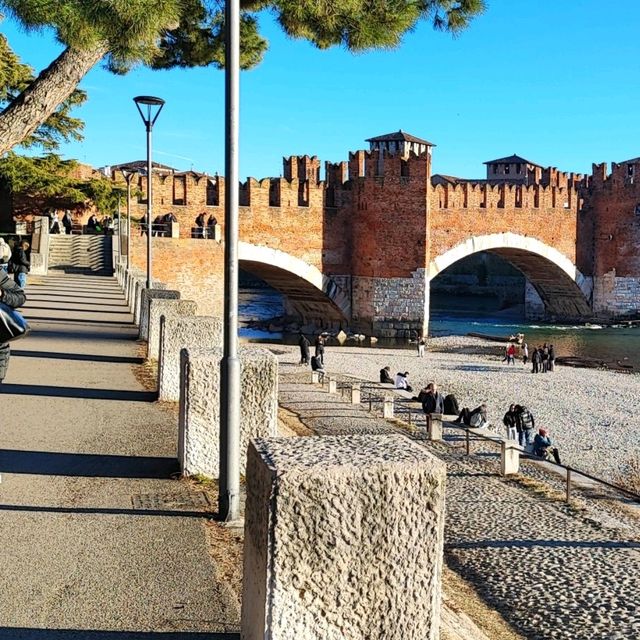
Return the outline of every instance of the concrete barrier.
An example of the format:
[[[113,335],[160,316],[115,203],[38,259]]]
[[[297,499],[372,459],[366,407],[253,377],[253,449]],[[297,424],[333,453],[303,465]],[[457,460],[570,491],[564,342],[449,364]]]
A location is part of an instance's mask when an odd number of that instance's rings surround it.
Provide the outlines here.
[[[220,318],[206,316],[188,317],[178,316],[174,317],[161,316],[160,345],[158,363],[158,382],[159,400],[178,401],[180,397],[180,354],[182,349],[210,349],[222,346],[222,322]]]
[[[149,322],[149,307],[151,299],[178,299],[182,296],[178,290],[168,290],[164,288],[155,288],[151,289],[143,288],[141,292],[139,327],[139,339],[148,340]]]
[[[142,307],[142,298],[143,292],[147,290],[146,285],[146,277],[143,275],[136,277],[135,289],[134,307],[133,315],[134,313],[134,323],[139,326],[141,321]],[[153,290],[166,290],[166,286],[164,283],[157,281],[153,281]]]
[[[177,299],[152,298],[149,302],[148,345],[147,343],[147,358],[157,360],[159,356],[160,340],[160,322],[161,316],[183,316],[192,317],[197,315],[197,303],[193,301]]]
[[[350,392],[350,398],[351,404],[359,405],[361,401],[361,389],[359,383],[355,383],[351,385]]]
[[[442,420],[443,416],[439,413],[433,413],[428,416],[427,423],[427,431],[428,439],[432,441],[441,441],[443,437],[443,429]]]
[[[394,416],[394,402],[393,398],[387,397],[383,399],[383,419],[392,419]]]
[[[422,639],[435,640],[439,637],[443,551],[445,465],[416,443],[400,435],[257,439],[250,444],[247,463],[242,624],[242,640],[281,640],[297,638],[308,640]]]
[[[220,364],[223,349],[182,349],[181,354],[181,377],[178,457],[182,473],[186,475],[201,474],[218,479],[220,458],[219,443],[220,417]],[[272,437],[277,435],[278,407],[278,359],[267,349],[247,348],[239,349],[241,374],[240,425],[240,458],[241,472],[245,472],[247,451],[250,439],[258,437]]]

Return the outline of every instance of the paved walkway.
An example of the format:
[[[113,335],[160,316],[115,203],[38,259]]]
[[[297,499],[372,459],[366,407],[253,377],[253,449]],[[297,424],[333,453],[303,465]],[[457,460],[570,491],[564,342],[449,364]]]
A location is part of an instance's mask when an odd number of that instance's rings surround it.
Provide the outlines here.
[[[113,640],[154,637],[220,640],[237,638],[233,624],[237,620],[238,610],[225,586],[218,584],[206,545],[204,512],[211,511],[202,494],[169,476],[176,471],[177,426],[169,414],[161,410],[135,378],[137,332],[114,278],[61,275],[30,279],[26,312],[34,330],[29,337],[15,344],[8,375],[0,389],[2,416],[0,439],[0,639],[66,640],[70,639]]]
[[[445,528],[445,555],[448,564],[472,583],[488,603],[500,611],[513,628],[530,640],[629,640],[640,637],[640,530],[605,526],[588,515],[571,511],[561,502],[548,499],[503,479],[493,471],[494,463],[487,464],[476,458],[467,458],[443,445],[424,444],[447,462],[447,514]],[[363,406],[351,406],[340,398],[308,383],[309,374],[292,365],[298,354],[285,352],[281,357],[280,399],[283,406],[298,415],[303,423],[322,435],[356,432],[383,432],[394,428],[391,423],[368,413]]]

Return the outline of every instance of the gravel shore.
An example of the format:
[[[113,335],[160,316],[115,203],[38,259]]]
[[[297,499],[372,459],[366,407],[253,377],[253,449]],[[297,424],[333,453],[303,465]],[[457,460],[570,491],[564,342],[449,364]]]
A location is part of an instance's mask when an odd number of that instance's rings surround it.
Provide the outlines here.
[[[524,367],[521,361],[510,367],[501,362],[503,346],[475,338],[456,336],[430,339],[425,358],[419,358],[414,350],[341,346],[326,348],[325,360],[327,372],[346,374],[377,382],[380,368],[389,364],[393,376],[398,371],[408,371],[410,383],[416,391],[431,381],[437,382],[443,395],[453,392],[461,406],[475,407],[483,401],[488,403],[490,422],[502,426],[502,418],[511,402],[527,405],[534,415],[537,427],[545,427],[559,449],[564,463],[611,481],[622,471],[626,460],[640,452],[640,376],[607,371],[556,366],[555,372],[532,375],[530,364]],[[296,347],[278,346],[283,362],[294,362],[300,353]]]

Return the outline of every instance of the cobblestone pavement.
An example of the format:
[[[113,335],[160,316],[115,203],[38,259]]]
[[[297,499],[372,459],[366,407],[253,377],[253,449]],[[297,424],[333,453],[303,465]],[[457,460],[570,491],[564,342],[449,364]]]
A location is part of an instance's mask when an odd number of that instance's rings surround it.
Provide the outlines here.
[[[445,530],[445,555],[448,565],[475,585],[479,593],[520,633],[531,640],[563,639],[570,640],[628,640],[640,638],[640,532],[628,525],[619,527],[602,524],[613,521],[606,512],[600,522],[593,518],[593,506],[588,514],[502,478],[495,471],[495,462],[474,456],[468,458],[444,444],[424,444],[448,464],[447,515]],[[302,374],[283,357],[281,361],[281,405],[298,415],[305,424],[320,434],[356,432],[367,433],[386,432],[398,427],[370,413],[362,406],[351,406],[342,399],[306,382],[309,373]]]

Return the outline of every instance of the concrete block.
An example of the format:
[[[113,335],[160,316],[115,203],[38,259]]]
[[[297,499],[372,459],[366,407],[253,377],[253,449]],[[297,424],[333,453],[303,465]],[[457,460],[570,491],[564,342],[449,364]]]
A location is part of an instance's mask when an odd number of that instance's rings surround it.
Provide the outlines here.
[[[508,441],[503,441],[501,444],[501,475],[503,476],[516,474],[519,472],[520,452],[519,447],[512,442]]]
[[[442,418],[442,414],[436,413],[432,413],[427,421],[428,439],[432,441],[438,441],[442,440],[443,435]]]
[[[220,383],[220,364],[223,349],[182,349],[181,354],[181,377],[178,457],[183,475],[201,474],[215,478],[219,477]],[[239,349],[241,386],[240,415],[240,472],[245,473],[247,452],[250,439],[258,437],[272,437],[277,435],[278,407],[278,359],[267,349],[244,347]]]
[[[401,435],[382,435],[257,439],[250,444],[248,453],[242,612],[242,640],[345,640],[404,640],[413,639],[436,640],[439,636],[444,517],[445,466],[422,447]]]
[[[320,379],[320,377],[318,371],[312,371],[311,374],[311,380],[312,384],[315,384],[319,383]]]
[[[328,392],[333,394],[337,393],[337,380],[329,377],[328,382]]]
[[[142,294],[146,289],[146,276],[144,274],[137,276],[135,288],[134,311],[134,324],[140,325],[142,309]],[[153,281],[153,290],[166,290],[166,286],[164,283],[157,281]]]
[[[175,290],[169,290],[162,288],[157,288],[149,289],[145,288],[141,290],[140,314],[139,325],[139,339],[148,340],[149,322],[149,305],[151,299],[179,299],[181,295],[179,291]]]
[[[189,349],[218,348],[222,346],[222,322],[220,318],[205,316],[190,317],[178,316],[161,316],[160,345],[158,363],[158,382],[159,400],[178,401],[180,397],[180,354],[182,349]]]
[[[361,401],[361,390],[359,384],[352,384],[350,391],[351,404],[359,405]]]
[[[148,333],[147,358],[157,360],[159,355],[160,335],[160,320],[161,316],[185,316],[192,317],[197,315],[197,303],[193,301],[176,299],[153,298],[149,300],[149,316]]]
[[[394,402],[393,398],[385,398],[383,401],[383,419],[392,419],[394,416]]]

